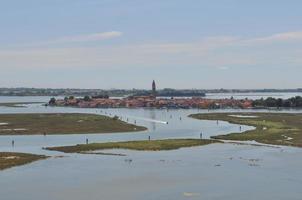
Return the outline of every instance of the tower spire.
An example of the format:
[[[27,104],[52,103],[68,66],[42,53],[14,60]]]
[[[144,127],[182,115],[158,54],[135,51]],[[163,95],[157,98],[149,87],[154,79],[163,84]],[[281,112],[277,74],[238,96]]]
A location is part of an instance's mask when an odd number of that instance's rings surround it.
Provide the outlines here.
[[[152,96],[156,97],[156,84],[154,80],[153,79],[152,86]]]

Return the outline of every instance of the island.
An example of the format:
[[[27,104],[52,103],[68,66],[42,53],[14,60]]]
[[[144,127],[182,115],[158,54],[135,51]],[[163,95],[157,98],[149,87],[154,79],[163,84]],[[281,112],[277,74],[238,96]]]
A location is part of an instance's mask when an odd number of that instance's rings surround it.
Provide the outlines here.
[[[26,107],[25,105],[31,104],[35,104],[38,103],[42,104],[44,102],[1,102],[0,105],[2,107],[11,107],[16,108],[21,107],[19,108]]]
[[[48,157],[43,155],[38,155],[25,153],[7,152],[0,152],[0,170],[2,170],[13,167],[30,163],[38,160],[45,159]]]
[[[233,124],[246,125],[255,127],[256,129],[238,133],[233,133],[225,135],[211,136],[212,139],[228,140],[245,141],[255,141],[260,143],[278,145],[284,145],[289,146],[302,147],[302,114],[276,113],[259,113],[255,112],[251,113],[244,113],[241,112],[237,113],[221,113],[199,114],[193,114],[188,116],[200,120],[219,120],[226,121]]]
[[[80,144],[72,146],[50,147],[44,149],[58,151],[66,153],[83,153],[91,151],[103,150],[108,149],[124,149],[144,151],[152,151],[169,150],[173,150],[186,147],[200,146],[215,143],[221,142],[217,140],[195,139],[167,139],[163,140],[152,140],[134,141],[116,142],[98,143],[84,144]]]
[[[228,108],[237,109],[275,109],[302,108],[302,97],[298,96],[287,99],[274,98],[270,97],[263,99],[263,98],[254,100],[246,98],[244,99],[234,99],[233,97],[229,98],[219,99],[213,99],[198,97],[185,97],[187,98],[180,97],[176,98],[172,97],[166,98],[161,97],[157,97],[154,92],[154,95],[140,96],[130,96],[122,98],[111,98],[108,96],[99,95],[101,96],[92,96],[78,97],[70,96],[63,99],[59,99],[51,98],[45,106],[77,107],[82,108],[157,108],[161,109],[165,108],[170,109],[187,109],[191,108],[206,109],[224,109]]]
[[[277,99],[269,97],[265,99],[252,100],[247,98],[243,99],[226,98],[222,99],[214,99],[204,98],[206,94],[200,91],[178,91],[171,89],[165,89],[158,92],[155,81],[153,80],[150,91],[138,91],[132,95],[128,95],[122,98],[110,98],[108,94],[86,95],[83,97],[67,96],[63,99],[56,99],[53,96],[45,106],[65,106],[85,108],[161,108],[176,108],[187,109],[192,108],[209,109],[232,108],[240,108],[244,109],[249,108],[302,108],[302,97],[299,96],[288,99]]]
[[[32,114],[0,114],[0,135],[35,135],[39,134],[43,135],[58,134],[77,134],[100,133],[113,133],[120,132],[143,131],[147,129],[145,127],[133,125],[119,120],[117,116],[109,117],[101,115],[91,114],[69,113],[49,113],[45,114],[39,113]]]
[[[112,98],[100,96],[86,96],[82,98],[80,97],[77,98],[73,96],[66,97],[63,99],[59,99],[51,98],[48,104],[45,104],[45,106],[75,107],[82,108],[156,108],[161,109],[165,108],[170,109],[186,109],[193,108],[208,109],[231,108],[252,108],[253,101],[248,99],[243,100],[229,99],[207,99],[199,97],[183,98],[173,98],[175,97],[167,98],[159,98],[150,94],[149,96],[131,96],[123,98]]]

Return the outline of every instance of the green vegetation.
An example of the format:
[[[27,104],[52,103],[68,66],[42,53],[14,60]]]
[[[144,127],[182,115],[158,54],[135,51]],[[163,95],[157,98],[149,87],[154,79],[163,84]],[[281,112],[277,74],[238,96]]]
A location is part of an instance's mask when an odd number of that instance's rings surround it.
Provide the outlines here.
[[[85,101],[90,101],[91,99],[91,97],[86,95],[83,99]]]
[[[0,106],[11,107],[25,107],[24,104],[28,104],[39,103],[43,103],[41,102],[9,102],[5,103],[0,103]]]
[[[59,151],[67,153],[80,153],[90,151],[109,149],[125,149],[145,151],[153,151],[168,150],[172,150],[181,148],[185,147],[189,147],[205,145],[220,142],[218,141],[213,140],[191,139],[169,139],[165,140],[154,140],[136,141],[116,142],[100,143],[84,144],[80,144],[73,146],[51,147],[45,148],[48,150],[52,150]]]
[[[137,126],[115,119],[108,117],[99,115],[89,114],[80,114],[76,113],[68,114],[39,114],[0,114],[0,135],[41,134],[73,134],[96,133],[105,133],[122,132],[139,131],[146,130],[146,127]]]
[[[47,158],[47,156],[30,154],[23,153],[5,152],[0,152],[0,170],[6,169],[12,167],[22,165],[33,162],[34,161]]]
[[[266,99],[261,98],[263,99],[254,100],[253,103],[253,107],[275,107],[279,108],[281,107],[288,108],[292,107],[297,108],[302,108],[302,98],[301,96],[297,96],[285,100],[280,98],[276,99],[276,98],[269,97]]]
[[[237,140],[241,141],[254,140],[261,143],[292,146],[302,147],[302,114],[273,113],[213,113],[211,114],[194,114],[189,116],[191,117],[203,120],[220,120],[229,122],[235,124],[247,125],[256,127],[256,129],[254,130],[247,131],[243,133],[233,133],[225,135],[222,135],[211,137],[215,139],[232,140]]]
[[[50,105],[55,104],[56,100],[54,97],[52,97],[49,102]],[[69,99],[65,97],[64,101],[65,100],[67,100]]]

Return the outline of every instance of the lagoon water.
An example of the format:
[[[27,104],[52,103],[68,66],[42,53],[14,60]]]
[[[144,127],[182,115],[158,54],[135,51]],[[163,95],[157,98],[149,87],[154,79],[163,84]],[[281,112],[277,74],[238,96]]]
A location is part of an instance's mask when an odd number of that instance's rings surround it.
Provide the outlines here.
[[[246,99],[244,98],[252,99],[252,100],[264,98],[265,99],[269,97],[285,99],[288,99],[297,96],[302,96],[302,92],[295,92],[297,93],[290,92],[286,92],[278,93],[274,92],[260,93],[254,93],[250,92],[252,93],[208,93],[206,94],[206,98],[213,99],[218,99],[229,98],[233,97],[235,99]]]
[[[54,157],[26,165],[0,171],[0,200],[33,200],[37,199],[52,200],[80,200],[84,199],[95,200],[103,199],[110,200],[122,199],[127,200],[144,199],[148,200],[169,199],[177,200],[186,199],[236,199],[240,200],[269,199],[279,200],[288,199],[301,199],[302,195],[302,152],[302,148],[258,146],[231,144],[213,144],[205,146],[179,149],[171,151],[150,152],[123,150],[107,150],[102,152],[126,153],[126,156],[117,156],[66,154],[58,152],[42,150],[42,147],[49,146],[72,145],[85,142],[86,138],[91,142],[121,141],[134,140],[146,140],[150,135],[152,139],[179,138],[199,138],[201,130],[205,139],[213,135],[224,134],[232,132],[239,132],[239,126],[223,122],[195,120],[187,117],[189,114],[210,111],[193,109],[183,110],[131,109],[95,109],[61,108],[44,107],[39,104],[31,104],[24,108],[18,108],[0,107],[0,113],[47,113],[68,112],[104,114],[109,116],[118,115],[132,123],[148,127],[148,131],[131,133],[70,135],[24,136],[0,136],[0,151],[10,151],[25,152],[49,155]],[[251,129],[254,127],[243,126],[242,131]],[[33,97],[39,101],[49,98],[41,97]],[[288,110],[282,112],[302,112],[298,110]],[[11,148],[11,140],[15,140],[15,147]],[[33,101],[24,97],[21,101]],[[239,110],[223,110],[233,112]],[[6,101],[0,97],[0,102]],[[13,98],[10,102],[17,102]]]

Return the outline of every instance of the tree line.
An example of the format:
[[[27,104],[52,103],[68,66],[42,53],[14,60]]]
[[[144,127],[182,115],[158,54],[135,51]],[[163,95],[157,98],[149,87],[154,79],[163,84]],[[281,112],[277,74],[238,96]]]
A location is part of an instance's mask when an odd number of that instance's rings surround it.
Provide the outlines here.
[[[298,96],[287,99],[285,99],[269,97],[265,99],[261,98],[261,99],[254,100],[252,104],[254,108],[255,107],[269,107],[286,108],[302,108],[302,98],[301,96]]]

